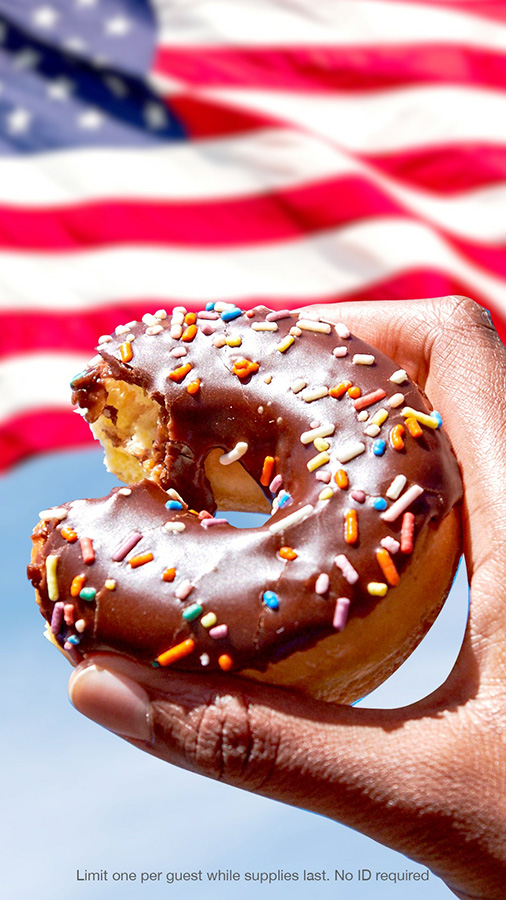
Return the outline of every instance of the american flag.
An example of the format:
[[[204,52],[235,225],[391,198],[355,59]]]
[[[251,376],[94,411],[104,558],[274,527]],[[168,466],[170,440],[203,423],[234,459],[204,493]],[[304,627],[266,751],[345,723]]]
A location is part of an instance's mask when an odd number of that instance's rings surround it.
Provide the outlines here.
[[[229,300],[246,309],[259,301],[275,307],[351,299],[398,299],[459,293],[472,296],[492,311],[499,330],[505,337],[506,281],[506,3],[481,0],[46,0],[0,0],[0,468],[4,469],[31,453],[89,441],[88,428],[70,409],[68,382],[91,354],[99,336],[147,312],[181,303],[191,310],[213,299]]]

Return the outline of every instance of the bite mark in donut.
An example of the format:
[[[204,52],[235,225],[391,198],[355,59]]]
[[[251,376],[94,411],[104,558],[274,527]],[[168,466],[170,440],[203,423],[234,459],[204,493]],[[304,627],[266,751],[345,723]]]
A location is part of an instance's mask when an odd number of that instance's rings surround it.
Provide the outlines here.
[[[73,380],[74,398],[104,445],[109,468],[129,484],[100,500],[75,501],[41,514],[29,573],[54,640],[76,661],[97,650],[122,652],[155,666],[193,671],[233,671],[250,678],[294,686],[316,696],[349,702],[376,686],[404,660],[433,622],[449,589],[459,557],[458,503],[462,489],[457,465],[439,418],[402,369],[339,324],[260,307],[245,313],[230,304],[216,304],[196,315],[180,308],[132,322],[100,340],[97,357]],[[237,530],[215,512],[220,508],[272,512],[264,527]]]

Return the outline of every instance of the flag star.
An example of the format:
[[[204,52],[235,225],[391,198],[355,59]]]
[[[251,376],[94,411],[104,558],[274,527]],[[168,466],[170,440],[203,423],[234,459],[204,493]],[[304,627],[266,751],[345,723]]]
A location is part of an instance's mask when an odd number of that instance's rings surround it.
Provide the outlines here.
[[[11,111],[6,117],[7,130],[9,134],[15,135],[17,134],[21,134],[27,131],[32,120],[32,114],[27,110],[21,107],[18,107]]]
[[[112,75],[104,77],[104,83],[109,90],[113,94],[117,97],[123,97],[127,96],[129,91],[128,86],[122,79],[116,76]]]
[[[120,15],[108,19],[105,23],[105,33],[112,36],[124,36],[131,30],[132,24],[128,19]]]
[[[76,36],[67,39],[64,43],[64,47],[68,50],[72,52],[82,52],[86,50],[86,42],[80,38]]]
[[[158,130],[166,128],[169,123],[169,118],[165,107],[159,103],[149,102],[145,104],[143,111],[143,115],[148,127],[154,130]]]
[[[43,6],[36,8],[32,15],[32,20],[36,26],[44,28],[50,28],[54,26],[59,18],[60,14],[54,7],[48,6]]]
[[[42,56],[30,47],[24,47],[13,58],[13,65],[18,70],[22,70],[35,69],[41,60]]]
[[[89,7],[96,6],[97,4],[97,0],[76,0],[75,6],[80,7]]]
[[[47,92],[47,96],[52,100],[60,101],[67,100],[70,96],[75,86],[73,82],[68,79],[62,77],[48,83],[46,90]]]
[[[78,115],[78,126],[83,129],[88,130],[96,130],[101,127],[104,121],[104,116],[98,109],[89,109]]]

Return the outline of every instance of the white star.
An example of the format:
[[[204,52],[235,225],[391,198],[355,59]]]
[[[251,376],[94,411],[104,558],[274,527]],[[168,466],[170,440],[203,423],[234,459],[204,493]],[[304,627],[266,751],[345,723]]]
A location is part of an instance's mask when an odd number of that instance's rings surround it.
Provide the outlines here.
[[[148,127],[154,130],[158,130],[166,128],[169,123],[169,118],[165,107],[158,103],[153,102],[149,102],[144,105],[143,111],[143,115]]]
[[[105,26],[105,33],[112,36],[124,36],[131,30],[132,24],[128,19],[120,15],[118,15],[106,21]]]
[[[97,109],[90,108],[78,116],[78,126],[83,129],[88,130],[97,130],[103,124],[104,118],[103,114]]]
[[[70,96],[75,86],[73,82],[68,79],[62,77],[48,83],[46,89],[48,97],[52,100],[60,101],[67,100]]]
[[[18,107],[15,109],[6,116],[7,129],[8,133],[14,135],[23,133],[27,131],[32,120],[32,114],[22,107]]]
[[[27,47],[20,50],[13,58],[13,65],[18,70],[24,70],[35,69],[41,59],[41,55],[29,47]]]
[[[91,7],[96,5],[97,4],[97,0],[76,0],[75,5],[78,7]]]
[[[126,83],[120,78],[116,76],[112,75],[104,77],[104,83],[109,90],[117,97],[123,97],[127,96],[128,92],[128,87]]]
[[[59,18],[59,12],[54,7],[48,6],[41,6],[35,10],[32,16],[32,19],[35,25],[44,28],[49,28],[53,27]]]
[[[80,53],[86,50],[86,42],[76,36],[67,39],[64,43],[65,48],[72,52]]]

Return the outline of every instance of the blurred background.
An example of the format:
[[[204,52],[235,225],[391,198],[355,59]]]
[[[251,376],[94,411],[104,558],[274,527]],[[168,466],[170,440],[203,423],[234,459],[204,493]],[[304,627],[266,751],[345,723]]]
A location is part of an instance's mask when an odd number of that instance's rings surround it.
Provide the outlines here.
[[[3,607],[6,635],[2,655],[4,740],[2,766],[6,803],[1,827],[7,898],[57,899],[82,893],[98,898],[141,891],[137,884],[76,883],[75,870],[177,870],[220,867],[247,870],[415,869],[415,865],[354,833],[319,818],[170,769],[79,718],[66,701],[67,663],[40,637],[41,625],[24,572],[38,510],[75,497],[107,494],[112,485],[84,422],[70,410],[68,382],[90,357],[100,335],[147,312],[182,304],[190,311],[211,300],[231,300],[244,310],[260,302],[276,308],[358,299],[371,301],[468,294],[490,310],[503,341],[506,336],[506,204],[506,2],[489,0],[235,0],[0,0],[0,473]],[[467,611],[467,587],[461,571],[449,602],[423,647],[368,703],[397,706],[430,691],[446,675],[458,650]],[[374,883],[376,896],[451,896],[439,881],[408,884]],[[243,892],[305,897],[308,884],[278,881],[267,887],[240,885]],[[148,883],[141,890],[157,895],[202,896],[201,885]],[[369,886],[354,880],[338,887],[346,898],[371,897]],[[323,895],[336,888],[333,882],[310,885]],[[224,890],[209,884],[206,897]]]

